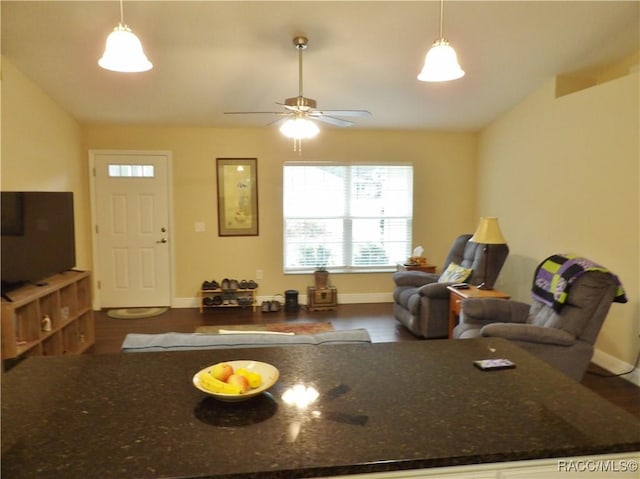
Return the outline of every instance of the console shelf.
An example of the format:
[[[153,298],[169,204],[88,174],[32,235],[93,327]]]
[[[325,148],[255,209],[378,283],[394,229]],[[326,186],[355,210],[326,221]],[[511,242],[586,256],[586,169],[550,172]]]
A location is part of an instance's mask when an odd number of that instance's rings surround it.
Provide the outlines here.
[[[91,297],[90,272],[68,271],[47,278],[42,285],[28,285],[12,291],[8,294],[12,301],[2,299],[1,307],[2,359],[16,358],[20,356],[48,356],[68,354],[81,354],[88,350],[95,342],[95,333]]]

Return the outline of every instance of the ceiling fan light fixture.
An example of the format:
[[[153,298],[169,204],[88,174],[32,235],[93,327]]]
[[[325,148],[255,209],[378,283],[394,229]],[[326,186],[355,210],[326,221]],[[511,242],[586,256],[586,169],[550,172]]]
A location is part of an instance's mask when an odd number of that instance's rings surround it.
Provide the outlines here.
[[[144,53],[142,45],[138,38],[124,22],[123,7],[123,0],[120,0],[120,22],[108,36],[104,53],[98,62],[99,66],[108,70],[127,73],[142,72],[150,70],[153,66]]]
[[[287,120],[280,128],[281,133],[288,138],[296,140],[310,139],[315,137],[320,131],[317,125],[313,121],[303,117],[295,117]]]
[[[428,82],[440,82],[454,80],[462,77],[465,73],[459,65],[456,52],[446,39],[442,38],[435,41],[433,45],[426,55],[424,65],[419,75],[417,76],[418,80]]]

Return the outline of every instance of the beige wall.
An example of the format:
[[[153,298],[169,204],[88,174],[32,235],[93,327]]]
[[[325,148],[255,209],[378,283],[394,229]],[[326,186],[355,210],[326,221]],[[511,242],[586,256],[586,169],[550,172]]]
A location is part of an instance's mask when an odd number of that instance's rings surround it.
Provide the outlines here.
[[[639,74],[635,73],[556,99],[554,82],[550,81],[482,132],[479,144],[478,183],[478,203],[483,210],[489,210],[499,216],[502,229],[510,245],[511,252],[497,286],[528,303],[534,268],[541,260],[554,253],[572,253],[587,257],[613,270],[623,282],[629,299],[628,304],[614,304],[599,336],[597,348],[629,364],[635,364],[640,323],[640,198],[639,171],[640,155]]]
[[[89,232],[90,212],[88,198],[88,171],[85,153],[82,149],[82,133],[78,122],[48,97],[41,89],[6,60],[2,57],[2,109],[1,116],[2,134],[1,157],[1,190],[73,191],[76,232],[76,266],[81,269],[91,269],[91,249]]]
[[[292,144],[274,128],[238,129],[108,126],[87,126],[83,128],[86,149],[167,150],[172,151],[174,208],[173,238],[175,250],[176,299],[183,305],[185,298],[194,298],[203,280],[230,278],[254,280],[257,268],[264,271],[264,278],[260,281],[259,296],[269,297],[289,289],[298,289],[302,295],[313,281],[311,275],[283,275],[282,166],[285,161],[311,160],[366,162],[408,162],[414,165],[415,187],[414,243],[424,245],[430,258],[441,264],[454,237],[462,231],[472,231],[476,222],[474,207],[475,187],[475,166],[477,135],[473,133],[444,133],[341,130],[325,129],[318,138],[304,143],[302,157],[292,151]],[[217,230],[217,209],[215,163],[217,157],[258,157],[259,237],[219,237]],[[343,302],[390,299],[393,286],[390,273],[370,273],[366,274],[335,274],[331,277]],[[205,222],[206,232],[195,232],[194,222]]]

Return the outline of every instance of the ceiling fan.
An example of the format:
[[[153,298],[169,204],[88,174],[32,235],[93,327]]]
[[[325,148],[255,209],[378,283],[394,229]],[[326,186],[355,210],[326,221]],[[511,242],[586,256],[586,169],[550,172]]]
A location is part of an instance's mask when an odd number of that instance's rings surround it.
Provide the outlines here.
[[[272,123],[284,123],[285,128],[287,120],[315,120],[340,127],[347,127],[353,125],[353,122],[339,118],[336,116],[349,117],[371,117],[371,112],[364,110],[320,110],[316,108],[317,106],[316,100],[309,98],[303,97],[303,51],[308,47],[308,38],[301,36],[293,37],[293,43],[298,52],[299,76],[299,89],[298,96],[285,99],[283,103],[277,102],[275,103],[284,107],[283,111],[262,112],[258,111],[250,112],[225,112],[225,114],[271,114],[283,117]],[[300,136],[290,135],[283,131],[284,134],[298,140],[310,136]],[[316,134],[318,130],[317,126],[314,125]]]

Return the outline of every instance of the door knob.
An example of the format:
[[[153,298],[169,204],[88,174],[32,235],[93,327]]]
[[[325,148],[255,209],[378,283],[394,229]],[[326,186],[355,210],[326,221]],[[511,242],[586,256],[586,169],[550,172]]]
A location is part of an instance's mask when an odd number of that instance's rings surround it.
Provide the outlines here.
[[[155,242],[158,243],[167,243],[167,239],[166,238],[162,238],[161,240]]]

